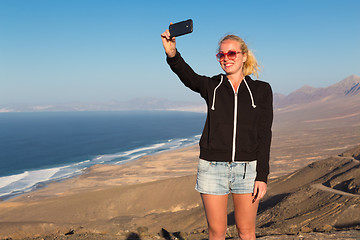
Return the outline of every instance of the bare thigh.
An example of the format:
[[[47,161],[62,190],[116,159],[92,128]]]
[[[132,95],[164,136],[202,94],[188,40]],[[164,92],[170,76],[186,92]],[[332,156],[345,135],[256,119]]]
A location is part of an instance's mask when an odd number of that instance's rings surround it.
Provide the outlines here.
[[[235,214],[235,218],[236,224],[239,234],[240,235],[244,234],[245,235],[253,235],[255,238],[255,232],[256,218],[259,201],[257,201],[253,202],[253,197],[251,193],[249,194],[232,194],[234,203]]]
[[[225,236],[227,228],[227,211],[228,195],[217,195],[201,194],[202,199],[204,206],[208,224],[209,228],[209,236],[211,240],[213,234],[218,236],[221,235]]]

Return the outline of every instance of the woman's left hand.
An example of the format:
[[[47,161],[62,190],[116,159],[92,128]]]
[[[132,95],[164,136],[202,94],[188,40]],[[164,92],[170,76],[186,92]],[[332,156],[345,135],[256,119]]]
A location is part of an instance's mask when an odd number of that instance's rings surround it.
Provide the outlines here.
[[[254,189],[253,194],[253,202],[257,201],[264,197],[266,193],[267,189],[267,183],[266,183],[262,181],[255,181]]]

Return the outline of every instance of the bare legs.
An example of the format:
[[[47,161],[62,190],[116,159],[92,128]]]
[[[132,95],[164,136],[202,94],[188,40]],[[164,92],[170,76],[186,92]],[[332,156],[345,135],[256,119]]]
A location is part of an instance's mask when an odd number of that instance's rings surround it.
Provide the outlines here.
[[[228,195],[215,195],[201,194],[202,199],[204,206],[208,224],[209,232],[209,240],[224,240],[226,235],[227,225],[227,207]],[[256,217],[258,206],[259,201],[252,202],[254,198],[251,193],[249,194],[232,194],[234,203],[236,225],[240,239],[243,240],[255,240],[255,225]]]
[[[228,195],[215,195],[201,194],[202,199],[205,210],[206,215],[208,224],[209,240],[224,240],[225,238],[227,227],[227,207]]]
[[[256,217],[259,201],[252,202],[254,198],[251,193],[249,194],[233,194],[235,214],[235,218],[237,230],[239,235],[240,239],[245,240],[256,240],[255,231]]]

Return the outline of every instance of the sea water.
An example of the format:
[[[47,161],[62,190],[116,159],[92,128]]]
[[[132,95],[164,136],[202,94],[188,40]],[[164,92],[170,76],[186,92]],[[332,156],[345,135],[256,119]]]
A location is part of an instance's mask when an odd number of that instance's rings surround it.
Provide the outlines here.
[[[78,175],[94,164],[120,164],[137,159],[143,156],[192,145],[198,142],[206,117],[204,113],[160,111],[121,111],[117,112],[54,112],[32,113],[0,113],[0,199],[4,200],[15,195],[30,191],[51,181],[60,180]]]

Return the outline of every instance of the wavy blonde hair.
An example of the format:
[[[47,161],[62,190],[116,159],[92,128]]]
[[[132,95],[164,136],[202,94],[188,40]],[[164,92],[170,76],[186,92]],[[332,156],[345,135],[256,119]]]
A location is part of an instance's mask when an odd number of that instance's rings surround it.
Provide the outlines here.
[[[244,64],[242,71],[243,71],[244,76],[248,75],[252,75],[251,74],[257,77],[259,77],[260,66],[257,61],[254,55],[248,48],[246,44],[243,39],[235,35],[226,35],[226,36],[222,38],[219,42],[218,52],[220,49],[220,45],[226,40],[233,40],[239,43],[241,51],[243,54],[247,54],[247,59]]]

